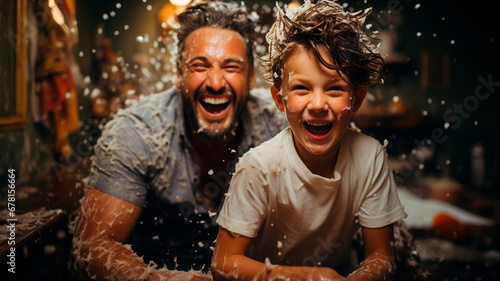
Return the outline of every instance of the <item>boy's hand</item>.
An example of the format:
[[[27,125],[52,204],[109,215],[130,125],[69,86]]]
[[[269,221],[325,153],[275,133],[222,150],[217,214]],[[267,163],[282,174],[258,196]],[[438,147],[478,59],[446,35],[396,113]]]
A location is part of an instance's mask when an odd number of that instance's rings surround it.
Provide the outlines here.
[[[198,271],[187,271],[189,272],[171,270],[159,269],[152,274],[148,276],[148,281],[164,281],[162,280],[169,281],[213,281],[211,274],[205,274]]]
[[[338,272],[331,268],[325,267],[321,267],[317,268],[313,268],[310,274],[310,278],[306,279],[308,280],[317,281],[315,280],[322,281],[338,281],[345,280],[345,277],[341,276]]]

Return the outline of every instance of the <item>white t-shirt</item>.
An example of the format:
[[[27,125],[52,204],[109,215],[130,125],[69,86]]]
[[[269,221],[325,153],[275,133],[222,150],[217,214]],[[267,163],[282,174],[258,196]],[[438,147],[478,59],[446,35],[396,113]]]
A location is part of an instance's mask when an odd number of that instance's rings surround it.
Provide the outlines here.
[[[406,216],[398,197],[395,183],[387,161],[385,150],[376,139],[348,129],[342,139],[333,179],[322,177],[311,173],[299,157],[294,146],[291,129],[287,128],[272,139],[249,151],[239,161],[223,206],[217,221],[220,226],[233,233],[253,238],[249,251],[248,256],[258,261],[264,262],[266,257],[274,264],[301,266],[328,266],[334,268],[349,258],[350,248],[354,233],[358,230],[360,225],[370,228],[376,228],[388,225]]]

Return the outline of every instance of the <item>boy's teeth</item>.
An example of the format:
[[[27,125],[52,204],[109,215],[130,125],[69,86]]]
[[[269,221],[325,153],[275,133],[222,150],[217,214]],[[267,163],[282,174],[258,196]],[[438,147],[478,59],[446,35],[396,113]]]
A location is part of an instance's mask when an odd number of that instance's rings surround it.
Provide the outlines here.
[[[213,105],[218,105],[223,104],[229,102],[229,99],[227,98],[217,98],[205,97],[202,102]]]
[[[319,126],[317,127],[322,126],[326,126],[330,124],[331,123],[327,122],[313,123],[307,122],[308,125],[313,126]]]

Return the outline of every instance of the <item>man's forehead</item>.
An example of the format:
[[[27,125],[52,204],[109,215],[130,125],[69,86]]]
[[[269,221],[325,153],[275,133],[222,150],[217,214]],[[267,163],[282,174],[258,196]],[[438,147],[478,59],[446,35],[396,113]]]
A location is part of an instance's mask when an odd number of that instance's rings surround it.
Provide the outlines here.
[[[186,38],[185,47],[186,55],[188,60],[194,57],[204,57],[208,59],[226,59],[230,58],[233,59],[246,60],[246,47],[245,42],[240,34],[234,31],[227,29],[208,27],[201,28],[194,31]]]

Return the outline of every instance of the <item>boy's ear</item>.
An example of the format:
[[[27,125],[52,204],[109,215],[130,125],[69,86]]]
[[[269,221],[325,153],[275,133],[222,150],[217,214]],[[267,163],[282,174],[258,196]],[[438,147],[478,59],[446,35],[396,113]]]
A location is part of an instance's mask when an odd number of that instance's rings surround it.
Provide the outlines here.
[[[356,91],[353,96],[352,112],[354,113],[358,111],[362,104],[366,96],[367,92],[367,88],[365,87],[359,87],[354,91]]]
[[[279,93],[279,91],[277,87],[273,85],[272,85],[270,89],[271,91],[272,96],[277,107],[280,111],[280,112],[284,112],[284,109],[283,98]]]

